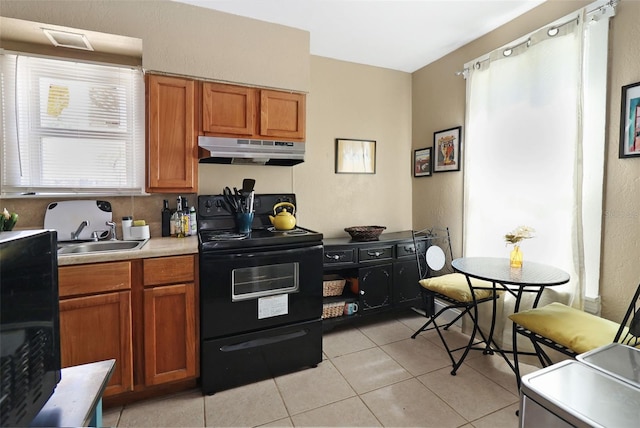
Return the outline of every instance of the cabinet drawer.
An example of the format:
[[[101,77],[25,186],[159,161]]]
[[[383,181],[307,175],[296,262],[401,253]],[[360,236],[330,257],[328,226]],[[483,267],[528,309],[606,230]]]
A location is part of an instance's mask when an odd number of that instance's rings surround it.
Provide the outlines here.
[[[146,259],[143,260],[144,286],[155,285],[188,282],[193,282],[195,273],[195,263],[193,255],[186,255],[182,256],[177,256]]]
[[[63,297],[76,295],[91,294],[120,290],[131,289],[131,263],[127,261],[123,262],[115,262],[85,265],[67,266],[60,267],[58,271],[59,291],[59,296]]]
[[[352,249],[336,250],[329,250],[325,249],[324,254],[324,264],[331,264],[356,263],[356,256],[355,249],[351,248]]]
[[[393,246],[383,246],[385,247],[368,248],[364,248],[359,250],[359,261],[384,260],[393,258]]]
[[[396,257],[399,258],[411,256],[415,256],[415,246],[413,242],[409,241],[407,242],[400,243],[396,245]],[[416,243],[420,252],[420,253],[424,253],[426,244],[423,240]]]

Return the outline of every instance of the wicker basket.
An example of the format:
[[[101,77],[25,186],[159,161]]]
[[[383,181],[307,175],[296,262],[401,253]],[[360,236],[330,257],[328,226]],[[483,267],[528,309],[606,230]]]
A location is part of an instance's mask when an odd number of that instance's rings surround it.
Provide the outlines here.
[[[341,300],[340,302],[328,303],[323,304],[323,310],[322,317],[323,319],[337,317],[343,315],[344,309],[346,302]]]
[[[324,275],[323,278],[323,297],[336,296],[341,295],[347,281],[338,275]]]
[[[385,226],[355,226],[343,229],[351,235],[352,240],[357,241],[369,241],[378,240],[380,235],[386,228]]]

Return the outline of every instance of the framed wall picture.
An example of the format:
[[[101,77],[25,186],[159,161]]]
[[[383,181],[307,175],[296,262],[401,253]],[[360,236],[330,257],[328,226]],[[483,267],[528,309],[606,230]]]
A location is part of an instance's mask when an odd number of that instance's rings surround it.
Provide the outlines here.
[[[337,138],[336,141],[336,150],[335,173],[342,173],[375,174],[376,162],[376,141],[368,140],[344,139]]]
[[[622,87],[621,106],[620,144],[619,149],[619,158],[640,157],[640,82],[628,85]]]
[[[414,167],[414,177],[418,177],[431,176],[432,170],[432,147],[427,147],[429,148],[425,148],[414,150],[414,161],[413,163]]]
[[[433,172],[460,171],[460,155],[462,131],[462,126],[448,129],[434,133],[434,144],[433,148],[434,152],[434,159]]]

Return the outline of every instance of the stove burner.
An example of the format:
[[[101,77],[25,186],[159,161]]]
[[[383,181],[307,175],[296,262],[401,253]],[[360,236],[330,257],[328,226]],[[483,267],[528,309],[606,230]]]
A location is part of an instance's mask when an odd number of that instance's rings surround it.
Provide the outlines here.
[[[303,235],[308,233],[309,232],[303,229],[297,228],[287,231],[282,231],[278,230],[274,227],[270,227],[266,229],[271,232],[277,233],[281,233],[284,235]]]
[[[244,234],[233,232],[228,231],[226,232],[218,232],[207,234],[207,239],[213,241],[239,240],[246,239],[250,234]]]

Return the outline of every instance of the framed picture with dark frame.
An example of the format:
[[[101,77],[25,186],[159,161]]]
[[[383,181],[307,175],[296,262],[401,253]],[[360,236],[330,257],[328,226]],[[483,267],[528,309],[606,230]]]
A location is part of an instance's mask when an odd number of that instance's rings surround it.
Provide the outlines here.
[[[370,140],[344,139],[337,137],[336,142],[335,173],[375,174],[376,166],[376,141]]]
[[[452,128],[435,132],[434,135],[434,144],[433,148],[434,152],[434,158],[433,171],[437,172],[460,171],[460,158],[462,126]]]
[[[622,87],[621,105],[619,158],[640,157],[640,82],[628,85]]]
[[[429,148],[425,148],[414,150],[414,156],[413,165],[414,177],[420,177],[431,176],[432,172],[432,147],[427,147]]]

